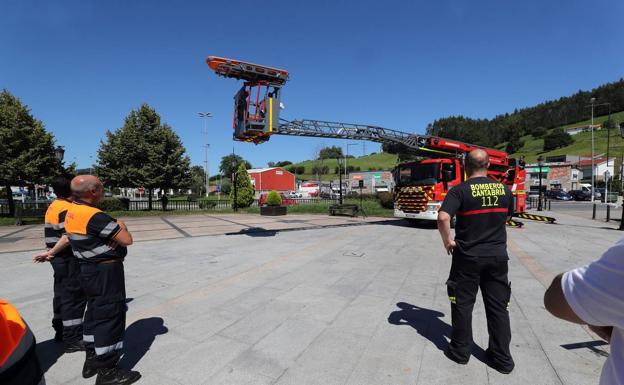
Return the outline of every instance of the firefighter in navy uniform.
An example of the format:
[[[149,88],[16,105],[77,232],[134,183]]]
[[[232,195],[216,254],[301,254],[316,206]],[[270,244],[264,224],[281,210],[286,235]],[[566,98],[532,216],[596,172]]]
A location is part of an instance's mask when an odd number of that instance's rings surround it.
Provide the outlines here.
[[[447,253],[452,254],[452,264],[447,286],[448,293],[451,304],[452,322],[452,330],[451,341],[445,353],[447,357],[460,364],[466,364],[470,357],[470,351],[472,343],[472,312],[479,286],[481,289],[486,312],[489,340],[488,348],[486,351],[489,365],[505,375],[513,370],[514,364],[510,351],[511,334],[508,308],[511,292],[511,288],[508,279],[508,256],[506,246],[506,222],[514,211],[512,194],[503,184],[486,177],[490,159],[484,150],[478,149],[470,152],[465,159],[465,167],[468,177],[466,181],[450,190],[441,207],[438,216],[438,228]],[[451,234],[450,224],[453,216],[457,218],[455,228],[455,239]]]
[[[79,271],[79,265],[70,248],[66,247],[55,255],[47,252],[38,255],[33,258],[34,262],[50,261],[54,272],[54,291],[53,304],[54,316],[52,324],[56,332],[55,341],[63,341],[64,347],[64,352],[68,353],[77,351],[84,350],[82,326],[86,300],[78,279]],[[52,249],[59,241],[66,246],[68,240],[63,236],[65,232],[64,223],[67,211],[71,204],[70,180],[64,177],[58,177],[51,184],[57,197],[49,206],[46,212],[44,229],[45,243],[48,250]]]
[[[80,260],[80,279],[87,298],[87,308],[84,319],[84,333],[83,338],[86,349],[86,358],[83,370],[83,377],[88,378],[97,373],[96,385],[121,384],[130,384],[136,382],[141,376],[139,372],[119,368],[118,363],[122,352],[127,307],[126,303],[123,261],[127,253],[126,247],[132,244],[132,237],[122,221],[114,219],[94,206],[103,198],[104,191],[103,186],[96,176],[82,175],[74,178],[71,183],[71,188],[74,195],[74,202],[66,214],[65,229],[74,254]]]

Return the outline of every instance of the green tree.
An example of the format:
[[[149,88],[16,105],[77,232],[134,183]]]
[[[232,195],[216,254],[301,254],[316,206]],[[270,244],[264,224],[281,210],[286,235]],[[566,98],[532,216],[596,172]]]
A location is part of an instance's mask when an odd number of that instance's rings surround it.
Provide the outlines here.
[[[125,119],[123,126],[114,132],[107,131],[105,140],[101,141],[98,156],[96,171],[106,185],[120,187],[144,187],[148,189],[149,209],[152,209],[152,193],[155,188],[173,188],[190,186],[190,158],[185,155],[186,151],[177,134],[166,124],[161,124],[161,119],[158,113],[147,104],[143,104],[139,109],[131,111]]]
[[[199,165],[195,165],[190,168],[190,186],[192,193],[201,196],[205,195],[205,177],[204,168]]]
[[[547,133],[547,130],[543,127],[539,126],[541,127],[536,127],[531,133],[532,137],[536,139],[544,137]]]
[[[565,132],[563,128],[557,128],[544,137],[544,141],[543,150],[548,151],[558,148],[567,146],[573,143],[574,139],[566,132]]]
[[[254,189],[251,183],[251,180],[247,171],[246,165],[244,162],[239,164],[236,174],[235,178],[236,188],[236,207],[243,208],[251,206],[254,200]],[[235,192],[233,187],[230,193],[230,201],[233,207],[234,205],[234,200],[235,196],[234,192]]]
[[[333,146],[331,147],[327,147],[320,149],[318,159],[334,159],[343,157],[342,147]]]
[[[512,154],[517,152],[518,151],[523,147],[524,143],[520,138],[521,138],[519,131],[515,130],[514,130],[509,138],[509,140],[507,143],[505,150],[508,154]]]
[[[223,156],[221,160],[219,169],[223,176],[227,177],[231,177],[236,167],[242,163],[244,164],[246,169],[252,169],[251,163],[245,160],[241,156],[234,154],[228,154],[230,155]],[[237,166],[232,166],[232,161],[236,161],[233,163]]]
[[[53,135],[46,131],[42,122],[34,118],[26,105],[22,104],[20,100],[4,89],[0,94],[0,184],[5,187],[9,206],[10,215],[14,215],[15,208],[11,190],[12,185],[31,184],[44,182],[64,172],[62,164],[55,156],[55,143]]]

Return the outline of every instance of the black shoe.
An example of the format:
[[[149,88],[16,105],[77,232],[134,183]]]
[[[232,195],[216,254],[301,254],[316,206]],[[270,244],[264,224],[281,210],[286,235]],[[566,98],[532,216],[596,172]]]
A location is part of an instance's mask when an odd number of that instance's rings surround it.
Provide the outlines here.
[[[65,343],[64,346],[64,353],[71,353],[79,351],[85,351],[85,347],[83,341],[80,340],[75,342],[69,343]]]
[[[63,340],[63,330],[62,321],[59,319],[56,319],[56,318],[52,320],[52,324],[54,331],[55,329],[54,341],[57,342],[62,342]]]
[[[487,365],[494,369],[503,374],[508,374],[512,372],[515,366],[513,361],[510,356],[509,360],[510,360],[511,364],[503,365],[505,364],[500,363],[500,361],[494,358],[489,349],[487,350],[486,351],[486,355]]]
[[[93,367],[93,361],[95,358],[95,351],[87,348],[86,353],[86,357],[85,362],[83,366],[82,374],[83,378],[90,378],[97,374],[97,368]]]
[[[469,359],[461,359],[457,357],[451,352],[449,348],[448,348],[444,351],[444,355],[451,360],[461,365],[465,365],[468,363]]]
[[[141,374],[137,371],[133,371],[115,367],[114,368],[98,369],[98,375],[96,381],[96,385],[126,385],[131,384],[137,381],[141,378]]]
[[[503,374],[509,374],[513,371],[514,367],[512,363],[511,367],[507,366],[504,366],[489,358],[487,364],[492,368]]]

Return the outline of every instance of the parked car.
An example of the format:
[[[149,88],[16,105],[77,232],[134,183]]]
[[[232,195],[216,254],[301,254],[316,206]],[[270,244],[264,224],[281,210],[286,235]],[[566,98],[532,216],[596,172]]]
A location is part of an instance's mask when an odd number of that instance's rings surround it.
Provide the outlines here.
[[[570,194],[575,201],[590,201],[591,199],[591,192],[587,190],[574,190],[570,191]]]
[[[569,201],[573,199],[573,197],[568,193],[562,190],[555,190],[551,192],[551,194],[550,198],[553,199],[558,200]]]

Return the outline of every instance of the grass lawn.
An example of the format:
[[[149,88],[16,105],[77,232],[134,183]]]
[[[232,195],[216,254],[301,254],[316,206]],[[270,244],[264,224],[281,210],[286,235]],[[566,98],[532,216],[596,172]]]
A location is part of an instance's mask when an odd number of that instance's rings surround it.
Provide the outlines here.
[[[36,224],[40,224],[44,223],[44,218],[42,217],[24,217],[23,220],[23,224],[26,225]],[[15,218],[13,217],[0,217],[0,226],[11,226],[15,225]]]
[[[518,152],[511,155],[512,157],[517,158],[523,154],[528,163],[534,163],[539,155],[547,156],[560,155],[570,155],[591,156],[591,132],[586,132],[572,135],[574,142],[568,146],[546,152],[543,151],[543,139],[535,139],[529,135],[522,137],[521,140],[524,141],[524,145]],[[621,157],[624,146],[624,141],[616,129],[610,129],[609,154],[611,156]],[[595,154],[606,154],[607,150],[607,139],[608,133],[606,128],[598,131],[594,131]],[[624,123],[624,111],[610,115],[613,122],[617,120]],[[590,124],[590,120],[562,126],[566,128]],[[598,124],[607,120],[607,116],[601,116],[594,119],[594,123]]]

